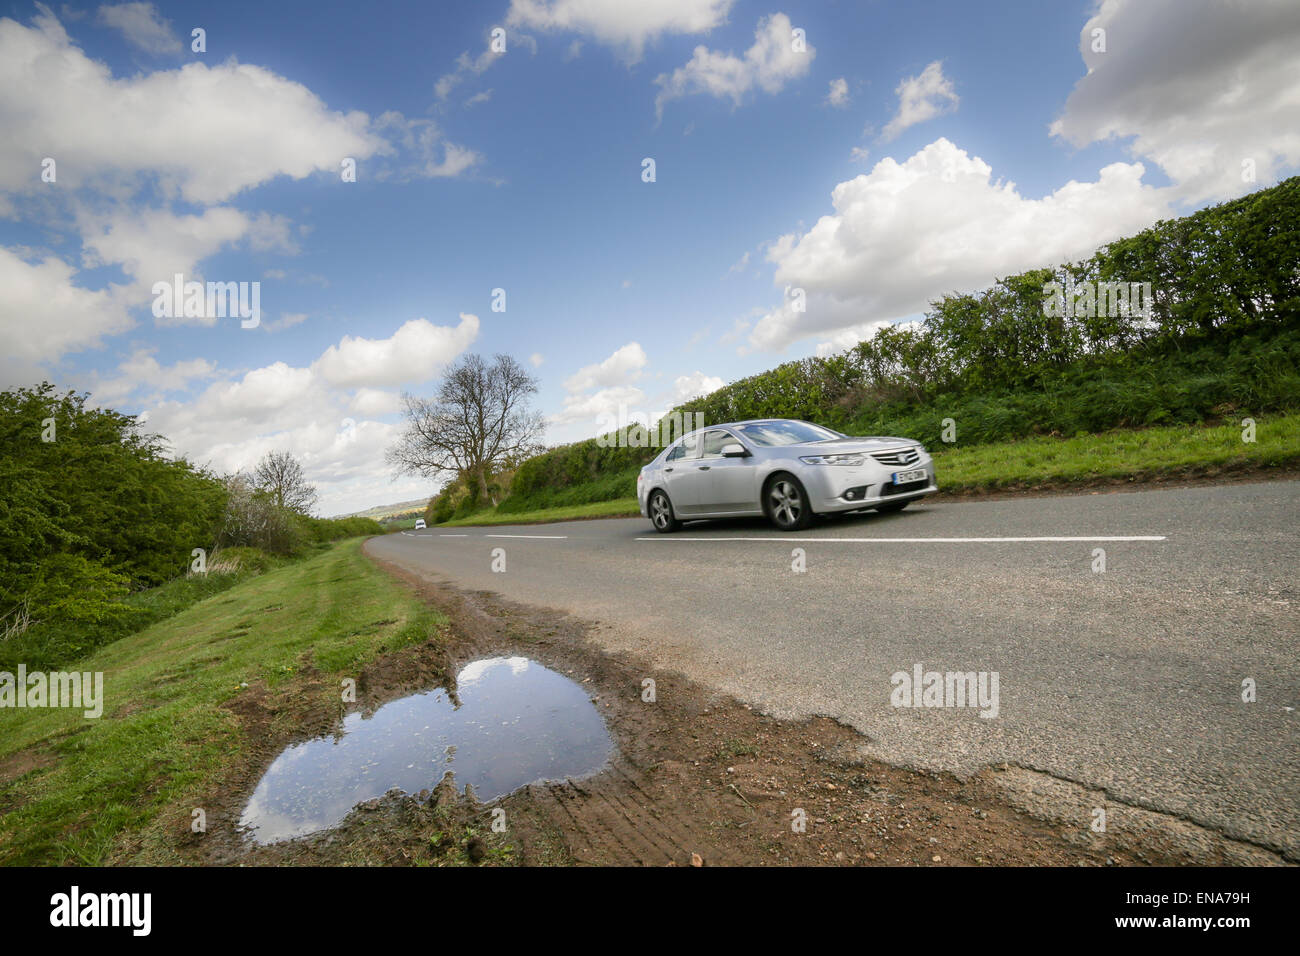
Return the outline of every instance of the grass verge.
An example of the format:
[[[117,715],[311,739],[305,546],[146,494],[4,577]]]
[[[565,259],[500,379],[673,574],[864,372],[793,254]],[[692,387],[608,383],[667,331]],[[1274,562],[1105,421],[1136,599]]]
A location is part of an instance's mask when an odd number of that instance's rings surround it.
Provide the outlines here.
[[[1081,485],[1115,479],[1142,480],[1191,477],[1258,471],[1300,464],[1300,414],[1290,414],[1257,423],[1254,442],[1244,442],[1241,424],[1210,427],[1189,425],[1115,431],[1067,438],[1041,437],[948,450],[933,449],[941,488],[948,492],[980,491],[1016,487]]]
[[[362,540],[354,539],[333,545],[306,560],[278,567],[200,602],[160,622],[102,648],[76,664],[76,671],[104,672],[104,716],[87,720],[80,709],[0,709],[0,863],[29,865],[170,862],[157,820],[164,811],[199,806],[200,793],[211,792],[242,757],[238,719],[227,704],[260,688],[272,693],[304,668],[352,676],[378,654],[423,641],[446,621],[360,553]],[[331,694],[338,682],[324,681]]]
[[[625,517],[639,514],[637,500],[634,496],[584,504],[508,513],[500,513],[491,507],[461,518],[435,525],[440,528],[453,526],[522,524],[609,517]]]

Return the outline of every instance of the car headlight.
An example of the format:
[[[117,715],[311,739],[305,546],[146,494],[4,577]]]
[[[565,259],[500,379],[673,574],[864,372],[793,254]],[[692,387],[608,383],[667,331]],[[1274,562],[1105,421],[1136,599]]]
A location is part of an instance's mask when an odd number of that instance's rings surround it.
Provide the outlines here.
[[[861,453],[851,453],[849,454],[841,454],[801,457],[799,460],[807,464],[859,466],[865,463],[865,455]]]

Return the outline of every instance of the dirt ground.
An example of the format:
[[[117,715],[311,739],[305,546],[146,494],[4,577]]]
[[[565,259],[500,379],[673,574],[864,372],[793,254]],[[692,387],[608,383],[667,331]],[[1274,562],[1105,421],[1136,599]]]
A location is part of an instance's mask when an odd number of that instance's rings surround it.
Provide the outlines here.
[[[274,693],[241,694],[236,712],[248,736],[244,765],[210,800],[209,833],[193,835],[183,814],[168,829],[173,847],[188,863],[228,865],[455,864],[594,865],[892,865],[915,866],[1277,864],[1276,855],[1171,817],[1117,804],[1074,784],[1018,767],[994,767],[970,779],[911,771],[860,757],[860,735],[830,719],[780,722],[675,674],[605,653],[588,637],[588,625],[567,615],[431,583],[387,567],[448,616],[450,625],[429,641],[385,656],[363,671],[358,697],[369,709],[419,690],[453,683],[456,670],[469,660],[496,655],[525,655],[581,683],[604,716],[617,748],[606,770],[583,780],[534,784],[485,806],[456,791],[452,778],[419,795],[393,794],[357,807],[339,827],[303,839],[259,847],[235,830],[240,811],[270,761],[288,744],[329,732],[343,714],[333,685],[309,670]],[[1107,833],[1090,832],[1091,807],[1107,807]],[[655,680],[655,702],[642,700],[644,678]],[[505,832],[493,832],[491,813],[503,808]]]

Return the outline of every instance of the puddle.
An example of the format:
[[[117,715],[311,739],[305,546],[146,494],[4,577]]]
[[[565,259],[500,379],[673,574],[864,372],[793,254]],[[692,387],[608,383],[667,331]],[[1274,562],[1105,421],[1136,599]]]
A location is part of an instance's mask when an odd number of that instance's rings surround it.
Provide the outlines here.
[[[603,768],[614,746],[602,719],[583,687],[568,678],[523,657],[498,657],[471,662],[456,675],[460,708],[454,707],[445,690],[439,689],[388,702],[366,719],[359,713],[348,714],[338,733],[291,746],[273,761],[251,797],[239,824],[259,843],[271,843],[307,835],[339,824],[354,806],[396,788],[411,794],[435,787],[449,769],[459,789],[472,783],[476,797],[485,803],[535,781],[587,776]]]

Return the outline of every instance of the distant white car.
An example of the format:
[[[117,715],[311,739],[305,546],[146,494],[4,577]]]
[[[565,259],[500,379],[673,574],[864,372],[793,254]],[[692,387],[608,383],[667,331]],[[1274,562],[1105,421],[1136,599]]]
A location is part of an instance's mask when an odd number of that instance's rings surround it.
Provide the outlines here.
[[[416,520],[416,522],[414,526],[414,530],[422,530],[426,528],[426,523],[425,519],[421,518]]]

